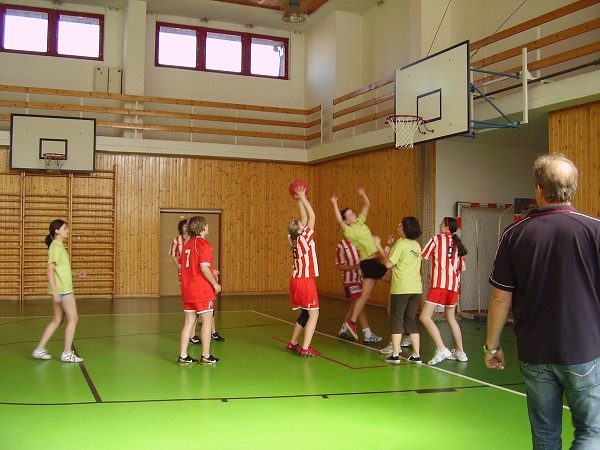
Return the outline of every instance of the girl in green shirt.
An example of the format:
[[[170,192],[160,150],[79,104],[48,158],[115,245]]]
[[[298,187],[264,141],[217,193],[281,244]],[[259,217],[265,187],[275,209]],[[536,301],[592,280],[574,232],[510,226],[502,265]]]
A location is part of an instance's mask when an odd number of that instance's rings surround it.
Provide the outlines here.
[[[61,356],[61,361],[78,363],[84,361],[71,350],[78,320],[78,316],[73,288],[72,275],[74,274],[80,277],[85,277],[87,273],[72,271],[68,254],[64,246],[64,240],[68,239],[69,231],[66,222],[56,219],[50,223],[49,229],[50,233],[46,237],[45,242],[49,249],[47,270],[48,284],[48,292],[51,296],[54,315],[52,320],[45,329],[36,349],[32,352],[32,357],[36,359],[49,360],[51,356],[46,349],[46,345],[54,333],[61,324],[66,316],[65,337],[64,350]]]

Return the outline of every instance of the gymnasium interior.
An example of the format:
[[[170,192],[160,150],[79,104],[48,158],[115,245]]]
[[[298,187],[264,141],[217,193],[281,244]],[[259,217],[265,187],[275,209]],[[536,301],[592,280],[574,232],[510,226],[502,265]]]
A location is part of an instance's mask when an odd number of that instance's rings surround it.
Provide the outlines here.
[[[168,448],[259,449],[481,449],[532,448],[524,384],[519,371],[513,325],[508,321],[501,339],[508,361],[504,371],[486,370],[481,349],[485,342],[490,270],[501,229],[527,213],[534,190],[531,164],[541,154],[561,152],[579,168],[579,188],[573,205],[583,213],[599,218],[600,0],[509,0],[485,3],[467,0],[12,0],[0,4],[0,133],[0,337],[0,447],[8,449],[161,449]],[[341,237],[330,198],[336,192],[341,206],[360,210],[362,186],[372,201],[367,224],[377,237],[393,234],[403,216],[416,216],[423,227],[422,246],[436,233],[443,216],[462,218],[460,233],[470,250],[458,310],[468,362],[446,361],[435,366],[406,362],[390,366],[379,351],[389,340],[388,283],[379,282],[366,308],[372,330],[384,338],[379,345],[337,337],[347,308],[334,251]],[[207,218],[222,290],[215,303],[215,325],[225,341],[212,343],[211,352],[222,360],[214,366],[176,364],[183,315],[177,272],[168,253],[179,221],[197,215]],[[315,237],[320,274],[316,281],[321,307],[314,343],[322,357],[302,358],[285,350],[298,312],[290,311],[289,286],[292,264],[286,227],[299,211],[287,188],[293,179],[307,180],[309,199],[316,213]],[[73,282],[80,316],[73,348],[85,361],[80,364],[33,360],[30,355],[52,313],[46,278],[48,224],[59,217],[72,229],[66,245],[73,269],[88,275]],[[389,116],[424,114],[432,131],[416,130],[409,145],[400,146]],[[563,410],[563,442],[571,442],[574,431],[568,406]],[[436,346],[422,329],[422,358],[430,359]],[[62,344],[62,328],[53,336],[48,349],[58,355]],[[459,63],[447,67],[449,50],[461,51]],[[424,261],[421,272],[426,293],[431,265]],[[437,322],[445,340],[453,341],[442,318]],[[416,86],[429,82],[427,103]],[[190,345],[191,356],[198,357],[199,347]]]

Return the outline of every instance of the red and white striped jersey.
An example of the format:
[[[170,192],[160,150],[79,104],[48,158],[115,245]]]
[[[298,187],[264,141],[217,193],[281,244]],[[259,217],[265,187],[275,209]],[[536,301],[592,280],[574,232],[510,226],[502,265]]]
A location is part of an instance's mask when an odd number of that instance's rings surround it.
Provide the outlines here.
[[[466,270],[466,267],[463,256],[459,258],[457,248],[452,245],[452,233],[441,233],[433,237],[426,245],[422,253],[422,257],[426,260],[432,257],[432,270],[430,288],[437,288],[450,290],[458,293],[460,289],[460,272]]]
[[[181,255],[184,242],[183,236],[179,235],[172,242],[169,251],[169,256],[179,258]]]
[[[296,245],[293,251],[294,260],[292,278],[313,278],[319,276],[319,272],[314,239],[314,230],[308,227],[305,227],[296,240]]]
[[[348,240],[344,239],[337,244],[336,251],[336,265],[349,265],[347,266],[355,265],[360,263],[360,256],[356,247]],[[353,284],[362,283],[363,279],[363,274],[359,267],[346,271],[342,271],[341,276],[342,282],[345,284]]]

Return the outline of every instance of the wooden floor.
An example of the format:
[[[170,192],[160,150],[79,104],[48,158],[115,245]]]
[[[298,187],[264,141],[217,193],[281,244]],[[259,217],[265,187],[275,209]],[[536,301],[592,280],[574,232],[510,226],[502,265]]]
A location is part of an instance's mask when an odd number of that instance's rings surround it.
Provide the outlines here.
[[[76,351],[86,360],[81,364],[62,364],[57,357],[62,349],[62,327],[48,346],[55,358],[44,362],[29,357],[51,313],[50,301],[0,302],[0,449],[344,449],[531,449],[523,382],[518,371],[513,330],[506,328],[502,343],[508,358],[507,369],[501,372],[485,369],[481,349],[485,334],[485,323],[465,320],[460,321],[469,362],[445,361],[434,367],[407,363],[396,365],[385,364],[379,350],[387,340],[373,347],[336,338],[347,305],[340,299],[322,298],[319,322],[313,345],[324,353],[322,358],[302,358],[284,350],[298,313],[290,311],[287,295],[223,297],[217,305],[217,328],[226,340],[213,343],[211,352],[222,360],[216,366],[177,366],[179,332],[183,321],[180,298],[78,301],[80,317],[75,344]],[[385,308],[367,307],[372,328],[377,334],[388,335],[388,323]],[[569,443],[573,435],[569,410],[565,408],[563,437]],[[422,357],[427,361],[434,351],[429,336],[422,335]],[[448,346],[452,345],[447,324],[438,323]],[[200,346],[191,346],[190,355],[199,357]]]

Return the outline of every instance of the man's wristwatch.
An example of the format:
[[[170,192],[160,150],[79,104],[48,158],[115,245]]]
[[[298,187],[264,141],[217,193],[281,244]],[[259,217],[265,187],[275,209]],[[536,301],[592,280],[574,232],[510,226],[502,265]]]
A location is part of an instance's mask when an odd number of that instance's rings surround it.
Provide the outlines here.
[[[492,355],[496,354],[500,349],[501,351],[501,347],[499,344],[496,348],[492,349],[488,349],[487,346],[487,345],[486,343],[483,347],[483,352],[486,354]]]

